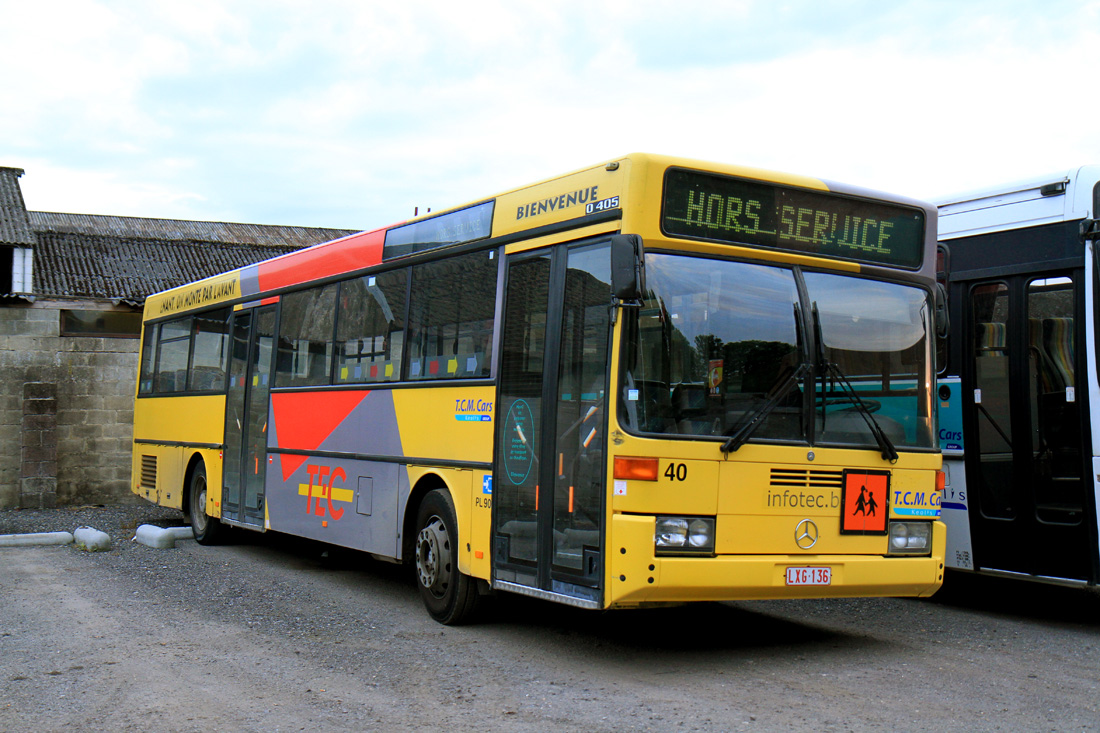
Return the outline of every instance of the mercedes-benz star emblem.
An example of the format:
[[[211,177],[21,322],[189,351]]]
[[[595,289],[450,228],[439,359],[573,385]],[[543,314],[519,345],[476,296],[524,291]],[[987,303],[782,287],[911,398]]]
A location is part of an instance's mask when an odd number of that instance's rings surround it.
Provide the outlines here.
[[[811,519],[803,519],[796,525],[795,534],[795,540],[796,544],[800,549],[807,550],[813,547],[816,543],[818,539],[819,533],[817,525]]]

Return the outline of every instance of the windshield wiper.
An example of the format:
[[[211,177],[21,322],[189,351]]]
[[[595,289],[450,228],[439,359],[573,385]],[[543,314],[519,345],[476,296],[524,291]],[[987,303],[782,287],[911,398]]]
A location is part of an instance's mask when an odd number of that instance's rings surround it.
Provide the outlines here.
[[[898,459],[899,455],[895,447],[881,426],[873,416],[872,411],[858,394],[847,377],[840,369],[838,365],[824,358],[824,342],[822,336],[817,303],[814,301],[812,308],[814,331],[817,346],[816,354],[822,374],[822,421],[826,418],[825,413],[827,402],[824,386],[826,376],[831,375],[841,386],[849,401],[857,408],[856,410],[863,418],[879,447],[883,459],[893,463]]]
[[[722,447],[722,451],[725,456],[736,451],[744,444],[763,421],[787,395],[799,380],[811,372],[811,365],[807,362],[803,362],[797,369],[792,372],[773,394],[752,416],[750,420],[742,425],[729,439]]]
[[[899,455],[895,447],[881,426],[874,417],[871,410],[858,394],[848,379],[835,363],[825,362],[824,366],[826,371],[841,385],[849,400],[857,409],[875,438],[884,459],[893,463],[898,459]],[[824,404],[825,398],[823,393],[822,398]]]

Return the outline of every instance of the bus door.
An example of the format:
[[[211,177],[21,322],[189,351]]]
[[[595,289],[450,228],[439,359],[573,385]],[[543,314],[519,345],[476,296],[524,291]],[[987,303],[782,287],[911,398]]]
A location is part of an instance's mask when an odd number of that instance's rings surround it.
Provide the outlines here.
[[[227,393],[222,503],[222,519],[235,523],[259,527],[264,527],[264,478],[266,473],[268,408],[275,320],[275,305],[270,305],[234,312],[231,324],[232,340],[229,371],[229,388]]]
[[[966,468],[975,565],[980,568],[1078,580],[1091,580],[1093,547],[1090,541],[1091,508],[1087,492],[1089,472],[1082,447],[1089,443],[1082,417],[1088,392],[1075,367],[1081,360],[1083,298],[1072,272],[1020,275],[971,284],[968,301],[970,391],[972,398],[964,400],[964,431],[967,436]]]
[[[512,256],[507,264],[493,480],[493,585],[589,607],[601,607],[604,554],[604,520],[606,395],[610,325],[610,250],[607,241]]]

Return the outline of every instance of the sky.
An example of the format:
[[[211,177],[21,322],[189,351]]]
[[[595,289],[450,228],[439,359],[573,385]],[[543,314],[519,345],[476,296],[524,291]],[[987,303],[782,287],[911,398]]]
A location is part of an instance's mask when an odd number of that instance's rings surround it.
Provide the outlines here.
[[[23,168],[21,187],[29,210],[359,229],[371,229],[474,200],[633,152],[658,153],[797,173],[929,200],[967,190],[1100,162],[1100,0],[619,0],[576,2],[365,0],[181,0],[0,0],[0,41],[9,71],[0,76],[0,166]]]

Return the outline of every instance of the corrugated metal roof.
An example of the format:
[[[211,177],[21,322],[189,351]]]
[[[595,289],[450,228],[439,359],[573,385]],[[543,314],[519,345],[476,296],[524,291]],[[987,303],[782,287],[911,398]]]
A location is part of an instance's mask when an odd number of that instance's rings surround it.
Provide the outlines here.
[[[0,244],[18,245],[23,246],[35,244],[34,232],[28,221],[28,217],[18,180],[24,173],[23,169],[4,167],[0,167]]]
[[[36,232],[43,233],[100,235],[109,237],[143,239],[166,241],[196,241],[300,248],[352,234],[357,230],[179,220],[41,212],[29,212],[30,227]]]
[[[34,293],[39,296],[90,297],[141,302],[150,294],[243,266],[302,248],[302,244],[282,245],[202,241],[192,239],[160,240],[71,233],[39,233],[34,251]]]

